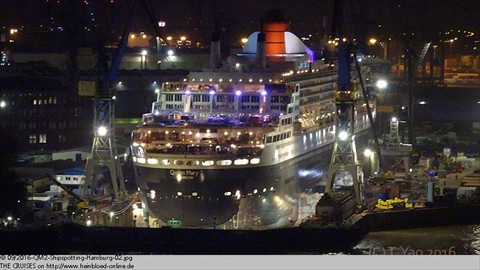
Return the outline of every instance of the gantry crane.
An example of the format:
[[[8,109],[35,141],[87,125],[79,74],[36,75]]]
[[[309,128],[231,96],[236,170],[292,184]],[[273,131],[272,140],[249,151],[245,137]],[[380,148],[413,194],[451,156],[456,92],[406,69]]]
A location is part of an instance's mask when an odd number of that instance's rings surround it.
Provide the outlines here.
[[[344,0],[337,0],[334,4],[334,22],[332,26],[332,36],[338,38],[338,73],[337,88],[335,94],[335,103],[336,107],[335,120],[335,140],[330,164],[328,169],[325,192],[330,193],[334,187],[347,186],[353,186],[354,194],[358,205],[361,205],[363,201],[363,171],[357,159],[357,155],[354,138],[355,126],[355,104],[357,100],[359,91],[359,86],[362,86],[362,92],[366,100],[367,110],[372,125],[373,121],[365,91],[361,74],[355,54],[353,58],[358,69],[358,79],[352,84],[350,75],[352,59],[351,47],[344,36],[343,29],[343,6]]]
[[[94,186],[98,176],[98,169],[103,166],[109,168],[113,191],[113,195],[118,198],[126,194],[126,191],[120,161],[117,156],[117,150],[114,135],[114,119],[115,115],[114,90],[113,86],[123,55],[133,23],[133,16],[139,4],[139,1],[135,1],[131,10],[130,17],[122,35],[117,51],[105,76],[97,81],[79,81],[79,95],[93,95],[94,107],[94,118],[93,123],[94,131],[94,135],[91,154],[87,159],[85,170],[86,181],[80,188],[80,196],[85,197],[93,195]],[[106,57],[102,46],[99,46],[98,55],[99,62],[104,69],[107,69],[108,65],[105,61]]]
[[[338,47],[338,76],[337,89],[335,93],[335,103],[336,107],[335,120],[335,141],[330,164],[328,170],[325,192],[330,192],[336,186],[353,186],[357,204],[361,204],[363,199],[362,184],[363,186],[363,173],[361,167],[358,162],[354,137],[354,126],[355,122],[354,117],[354,109],[356,101],[356,95],[358,83],[350,83],[350,66],[349,55],[347,52],[347,43],[341,40]]]
[[[114,135],[115,101],[114,103],[115,91],[114,84],[127,43],[129,35],[132,29],[135,14],[140,5],[142,4],[159,38],[161,39],[161,33],[149,5],[146,0],[134,0],[131,8],[129,18],[122,34],[118,47],[109,67],[103,45],[98,47],[98,61],[103,68],[104,75],[98,81],[79,81],[79,95],[93,96],[94,106],[94,136],[92,145],[91,156],[87,159],[85,171],[86,180],[80,189],[80,195],[83,197],[93,196],[93,186],[96,182],[98,175],[98,170],[101,166],[109,168],[114,198],[119,198],[127,194],[124,182],[120,161],[117,155],[117,149]]]
[[[408,103],[408,135],[409,143],[414,144],[414,138],[415,140],[414,131],[414,119],[413,115],[414,111],[414,91],[416,79],[416,73],[418,68],[422,63],[430,47],[431,43],[432,42],[428,42],[423,45],[422,50],[419,56],[416,55],[413,49],[412,49],[407,44],[406,49],[407,61],[407,77],[409,90]]]

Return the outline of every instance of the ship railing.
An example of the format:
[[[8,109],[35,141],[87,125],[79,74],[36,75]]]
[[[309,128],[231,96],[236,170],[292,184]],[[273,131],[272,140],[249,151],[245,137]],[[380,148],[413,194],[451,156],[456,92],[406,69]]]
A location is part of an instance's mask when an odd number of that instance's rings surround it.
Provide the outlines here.
[[[249,144],[245,145],[238,145],[225,143],[221,144],[195,144],[195,145],[183,143],[176,144],[166,143],[151,143],[144,146],[148,154],[175,155],[183,155],[184,157],[191,156],[213,156],[229,158],[234,158],[257,157],[261,156],[263,149],[260,145],[255,146]]]
[[[207,117],[204,119],[199,120],[187,119],[179,119],[173,118],[167,115],[158,115],[151,113],[143,114],[142,119],[138,126],[177,126],[204,127],[231,127],[235,128],[258,127],[274,127],[279,125],[280,114],[285,112],[275,113],[277,112],[272,112],[267,115],[273,117],[267,121],[256,122],[253,120],[238,116],[230,118],[216,119],[218,117]],[[263,114],[254,114],[261,117]]]
[[[302,80],[315,79],[320,77],[324,77],[330,75],[330,76],[334,76],[338,73],[335,70],[327,68],[323,68],[318,71],[295,74],[295,73],[289,76],[285,76],[284,79],[286,81],[295,81]]]
[[[319,122],[317,122],[314,126],[302,127],[301,132],[305,132],[314,131],[322,128],[326,128],[331,126],[335,123],[334,118],[330,118],[327,120],[323,120]]]

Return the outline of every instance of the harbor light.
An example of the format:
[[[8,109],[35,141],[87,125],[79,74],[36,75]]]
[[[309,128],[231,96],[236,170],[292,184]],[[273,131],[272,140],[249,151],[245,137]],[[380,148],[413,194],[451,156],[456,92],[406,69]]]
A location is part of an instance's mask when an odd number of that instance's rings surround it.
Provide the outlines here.
[[[343,141],[347,140],[348,136],[348,133],[345,131],[340,131],[338,135],[338,138]]]
[[[394,123],[398,121],[397,117],[392,117],[391,121]]]
[[[86,221],[86,225],[89,226],[91,226],[92,222],[90,219]]]
[[[2,100],[1,102],[0,100],[0,108],[5,108],[6,106],[6,102]]]
[[[98,135],[100,136],[104,136],[106,135],[108,131],[106,127],[104,126],[100,126],[97,131]]]
[[[241,198],[241,194],[240,190],[238,190],[234,193],[236,194],[234,195],[237,200]]]
[[[9,222],[12,221],[13,218],[10,216],[8,216],[7,219]]]
[[[109,213],[110,218],[113,218],[114,216],[114,212],[113,211]]]
[[[236,90],[235,94],[238,96],[239,96],[243,93],[239,90]]]
[[[266,96],[267,94],[268,93],[264,90],[262,90],[261,93],[262,96]]]
[[[210,95],[214,95],[215,93],[215,91],[214,90],[210,90],[209,93]]]
[[[167,53],[168,56],[173,56],[174,55],[174,51],[172,50],[168,50]]]
[[[372,153],[372,151],[368,148],[367,147],[364,151],[364,156],[366,157],[370,157]]]
[[[158,88],[156,88],[155,91],[156,94],[160,93],[160,89]]]
[[[380,89],[384,89],[386,88],[388,84],[386,80],[382,79],[379,79],[376,84],[376,86]]]

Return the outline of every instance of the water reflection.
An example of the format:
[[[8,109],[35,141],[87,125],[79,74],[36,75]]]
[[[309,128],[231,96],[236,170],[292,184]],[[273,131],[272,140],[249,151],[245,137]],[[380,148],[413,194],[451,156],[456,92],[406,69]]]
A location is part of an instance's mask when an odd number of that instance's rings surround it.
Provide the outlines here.
[[[480,224],[474,225],[464,225],[444,226],[429,228],[424,228],[401,230],[378,232],[370,232],[354,249],[362,254],[369,255],[462,255],[480,255]]]

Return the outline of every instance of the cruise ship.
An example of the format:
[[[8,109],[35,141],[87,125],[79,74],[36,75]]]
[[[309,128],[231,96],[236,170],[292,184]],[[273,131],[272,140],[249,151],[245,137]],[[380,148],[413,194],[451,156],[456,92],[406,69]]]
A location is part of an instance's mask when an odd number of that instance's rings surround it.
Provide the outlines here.
[[[148,215],[160,224],[180,225],[184,227],[247,229],[277,228],[294,225],[299,221],[300,197],[307,193],[325,177],[331,155],[335,134],[335,90],[337,79],[337,70],[333,64],[315,60],[313,53],[297,36],[288,31],[288,23],[283,20],[267,18],[262,25],[262,30],[251,34],[241,53],[221,60],[219,40],[213,36],[211,47],[211,67],[200,72],[192,72],[180,81],[163,83],[152,106],[152,111],[143,115],[142,121],[132,133],[131,151],[135,170],[136,181],[144,208],[148,211]],[[370,125],[365,104],[357,91],[358,102],[355,106],[355,133],[366,132]]]

